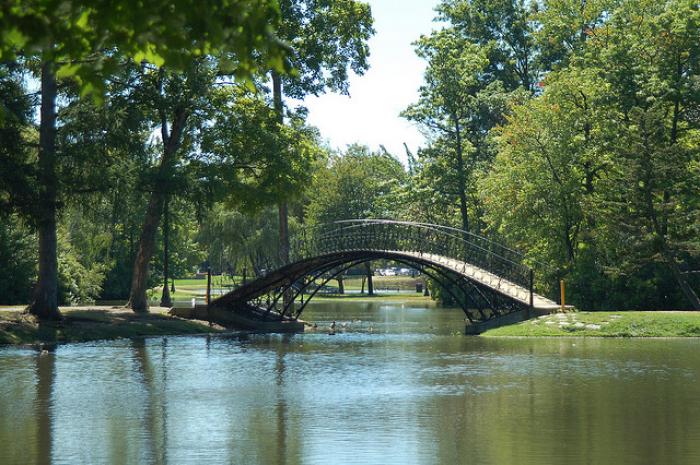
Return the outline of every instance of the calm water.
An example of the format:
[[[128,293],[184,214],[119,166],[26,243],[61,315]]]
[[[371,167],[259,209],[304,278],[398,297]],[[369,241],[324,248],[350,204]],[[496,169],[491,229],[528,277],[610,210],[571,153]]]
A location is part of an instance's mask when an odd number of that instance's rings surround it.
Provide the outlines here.
[[[322,332],[291,336],[267,335],[239,335],[223,337],[178,337],[63,345],[47,356],[28,349],[0,348],[0,464],[218,464],[508,464],[529,465],[567,464],[620,465],[629,464],[696,465],[700,463],[700,340],[488,339],[461,335],[463,318],[459,310],[396,304],[335,303],[311,305],[304,317],[324,325],[335,318],[347,331],[332,337]]]

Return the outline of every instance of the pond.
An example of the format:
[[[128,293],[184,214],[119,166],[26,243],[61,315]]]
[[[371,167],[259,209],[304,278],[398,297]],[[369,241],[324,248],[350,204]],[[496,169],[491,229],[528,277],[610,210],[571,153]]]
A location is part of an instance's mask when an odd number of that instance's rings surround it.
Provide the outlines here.
[[[700,339],[641,340],[619,339],[501,339],[465,336],[462,312],[419,303],[334,302],[311,303],[303,317],[319,323],[319,332],[293,336],[237,334],[215,337],[176,337],[61,345],[48,354],[25,348],[0,347],[0,462],[4,465],[33,463],[46,464],[389,464],[655,464],[700,464]],[[341,332],[332,336],[322,329],[335,319]]]

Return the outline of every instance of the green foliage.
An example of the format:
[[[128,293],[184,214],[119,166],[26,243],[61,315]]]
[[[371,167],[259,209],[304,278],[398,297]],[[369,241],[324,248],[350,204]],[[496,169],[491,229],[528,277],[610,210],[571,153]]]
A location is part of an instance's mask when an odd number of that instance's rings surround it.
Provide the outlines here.
[[[531,0],[443,0],[437,7],[439,19],[449,22],[461,37],[464,43],[477,46],[486,53],[487,63],[486,73],[489,81],[500,81],[507,90],[514,90],[521,86],[528,90],[532,89],[542,71],[536,67],[538,54],[533,35],[537,25],[531,13],[536,10],[538,2]]]
[[[499,153],[492,168],[479,184],[490,227],[540,261],[560,266],[573,283],[575,304],[586,307],[669,308],[698,303],[683,269],[698,267],[698,161],[700,157],[700,127],[695,113],[700,102],[697,83],[700,66],[698,47],[700,12],[692,2],[678,1],[667,3],[640,0],[621,3],[605,13],[606,20],[599,23],[604,3],[597,3],[596,27],[587,25],[566,66],[547,75],[542,95],[515,106],[507,124],[498,131]],[[546,21],[553,20],[553,14],[541,14]]]
[[[74,0],[59,2],[51,0],[37,0],[33,1],[11,0],[3,3],[0,15],[0,58],[3,62],[14,60],[19,53],[25,56],[39,55],[44,60],[60,59],[64,63],[58,70],[59,77],[73,77],[80,81],[83,93],[102,88],[103,78],[117,71],[123,58],[130,58],[138,62],[145,60],[158,66],[166,66],[171,69],[186,69],[195,58],[207,55],[226,55],[229,69],[243,76],[251,76],[261,62],[268,68],[283,69],[282,60],[287,48],[273,35],[279,20],[279,9],[277,2],[269,0],[208,0],[204,2],[191,0],[108,1],[104,0]]]
[[[219,90],[213,97],[214,111],[210,114],[209,126],[203,130],[201,148],[197,169],[219,184],[211,186],[219,192],[218,198],[226,200],[229,205],[253,212],[263,207],[287,199],[292,199],[312,180],[312,165],[325,155],[319,146],[317,130],[305,125],[303,115],[292,114],[285,125],[279,124],[277,116],[267,101],[258,95],[236,87]]]
[[[505,4],[492,5],[487,2],[462,2],[443,2],[438,8],[441,18],[449,23],[445,28],[423,37],[416,43],[417,54],[428,61],[424,84],[421,88],[418,102],[408,107],[401,115],[417,123],[429,137],[430,146],[419,151],[416,175],[435,186],[439,186],[441,201],[451,204],[458,204],[460,221],[455,222],[451,217],[444,218],[440,223],[455,224],[468,231],[481,229],[479,197],[475,194],[475,177],[493,157],[493,150],[489,140],[489,130],[502,122],[509,101],[520,96],[517,67],[506,71],[510,64],[509,54],[498,48],[496,36],[507,35],[525,42],[531,40],[519,29],[508,32],[504,29],[525,27],[519,20],[512,19],[523,13],[518,9],[513,10]],[[523,77],[524,87],[530,89],[528,70]],[[487,30],[495,37],[487,41],[480,34],[485,34]],[[508,14],[515,23],[510,24]]]
[[[396,192],[405,180],[406,174],[401,163],[386,152],[378,153],[371,152],[368,147],[359,145],[350,145],[344,154],[332,156],[328,166],[320,170],[311,189],[312,194],[306,207],[306,219],[310,224],[326,223],[345,219],[368,218],[394,218],[399,207],[395,199]]]
[[[538,26],[533,33],[536,46],[540,52],[537,58],[538,65],[544,69],[559,69],[566,66],[583,55],[588,38],[596,35],[600,29],[605,27],[605,22],[614,8],[622,2],[618,0],[545,0],[540,8],[536,8],[532,16]]]
[[[27,96],[27,92],[22,80],[21,69],[0,64],[0,213],[7,213],[15,211],[27,211],[35,201],[35,191],[33,183],[36,169],[34,165],[35,155],[30,148],[30,144],[36,140],[36,135],[32,125],[32,99]]]
[[[58,288],[60,305],[67,305],[77,303],[90,303],[100,296],[102,290],[102,286],[109,263],[101,260],[91,260],[90,254],[103,248],[93,242],[103,242],[105,238],[91,238],[93,245],[79,249],[73,244],[81,244],[80,240],[71,238],[71,232],[60,227],[58,234],[58,269],[59,279]],[[78,235],[85,231],[77,230]]]
[[[7,217],[0,215],[0,265],[0,305],[27,304],[31,294],[32,284],[36,271],[36,253],[32,243],[34,239],[29,229],[15,216]]]
[[[207,261],[215,273],[223,272],[251,276],[260,274],[263,269],[269,269],[273,264],[272,260],[278,256],[278,219],[276,210],[269,207],[255,214],[245,213],[227,208],[222,202],[213,206],[204,221],[199,235],[198,242],[204,245],[208,253]]]
[[[559,277],[566,277],[576,305],[591,308],[676,308],[683,305],[700,306],[690,275],[683,272],[700,268],[699,220],[700,100],[699,7],[692,1],[547,0],[542,2],[483,0],[445,0],[437,9],[446,26],[417,42],[417,53],[429,62],[419,101],[404,112],[404,116],[419,123],[430,137],[430,143],[411,162],[411,178],[402,197],[411,203],[405,217],[456,225],[460,216],[463,229],[481,230],[528,253],[532,264],[543,263],[548,271],[535,273],[539,289],[555,288]]]
[[[277,33],[280,38],[288,42],[292,48],[292,52],[286,57],[294,71],[283,77],[284,93],[291,97],[301,99],[308,94],[319,95],[328,89],[348,93],[348,70],[361,75],[368,67],[369,48],[367,42],[374,32],[370,5],[356,0],[280,0],[281,20]]]

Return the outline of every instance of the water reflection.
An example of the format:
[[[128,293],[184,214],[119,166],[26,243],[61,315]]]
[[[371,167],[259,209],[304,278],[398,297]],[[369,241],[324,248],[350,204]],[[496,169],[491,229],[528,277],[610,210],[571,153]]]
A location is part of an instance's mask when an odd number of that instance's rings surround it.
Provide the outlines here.
[[[143,424],[145,434],[144,438],[146,455],[153,463],[167,464],[166,456],[167,446],[167,411],[164,404],[165,396],[165,387],[167,383],[167,373],[165,369],[165,362],[168,339],[163,337],[158,346],[153,346],[152,350],[160,352],[159,369],[155,368],[148,355],[148,348],[144,339],[136,339],[132,341],[135,367],[135,376],[141,384],[146,396],[144,405]]]
[[[37,463],[41,463],[46,464],[51,463],[53,441],[52,430],[52,393],[54,384],[55,370],[55,358],[53,353],[56,347],[49,347],[44,349],[40,349],[36,358],[36,390],[35,413],[36,421],[37,425],[36,430],[36,451]]]
[[[690,464],[700,463],[700,340],[507,339],[498,340],[461,336],[463,317],[459,310],[403,305],[334,302],[311,305],[304,316],[323,325],[334,320],[347,325],[334,337],[323,332],[292,336],[240,334],[223,337],[180,337],[57,346],[56,351],[42,354],[32,349],[0,348],[0,464],[193,464],[208,463],[261,464],[446,464]]]

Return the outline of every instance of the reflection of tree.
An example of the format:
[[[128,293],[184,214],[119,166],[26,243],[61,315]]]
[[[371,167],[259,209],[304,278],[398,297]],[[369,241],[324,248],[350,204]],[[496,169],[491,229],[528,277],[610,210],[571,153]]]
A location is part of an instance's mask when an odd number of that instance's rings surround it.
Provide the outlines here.
[[[287,456],[286,451],[287,446],[286,429],[286,424],[287,408],[284,389],[285,359],[284,361],[285,351],[278,349],[276,356],[276,362],[275,366],[277,395],[276,411],[277,417],[277,464],[285,464]]]
[[[167,439],[166,410],[164,406],[164,388],[167,381],[166,377],[165,360],[167,344],[167,339],[163,337],[161,348],[161,365],[162,377],[160,385],[156,379],[157,373],[149,359],[145,339],[132,339],[132,344],[137,372],[140,377],[139,382],[143,385],[146,398],[143,420],[144,428],[147,434],[147,441],[148,453],[154,463],[163,464],[167,462],[166,450],[167,446]]]
[[[41,464],[51,464],[53,439],[52,434],[52,397],[55,375],[55,356],[52,352],[56,348],[52,347],[48,350],[42,350],[37,358],[36,371],[37,378],[36,401],[35,406],[36,410],[37,428],[37,450],[36,463]]]

